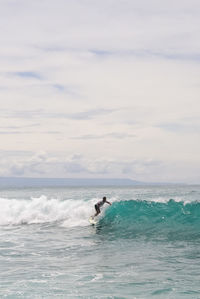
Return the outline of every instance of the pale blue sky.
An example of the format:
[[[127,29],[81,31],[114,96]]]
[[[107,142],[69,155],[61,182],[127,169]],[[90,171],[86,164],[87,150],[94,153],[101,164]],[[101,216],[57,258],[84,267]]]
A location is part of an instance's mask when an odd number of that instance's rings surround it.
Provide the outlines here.
[[[196,0],[170,0],[166,1],[152,0],[42,0],[0,0],[0,67],[0,134],[1,138],[0,151],[0,176],[59,177],[115,177],[146,181],[199,183],[200,179],[200,116],[200,2]]]

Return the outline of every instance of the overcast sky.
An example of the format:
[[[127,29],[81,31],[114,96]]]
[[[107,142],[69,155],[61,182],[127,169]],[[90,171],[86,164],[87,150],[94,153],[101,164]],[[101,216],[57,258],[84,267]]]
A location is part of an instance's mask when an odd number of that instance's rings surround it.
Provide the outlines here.
[[[45,177],[94,178],[124,178],[152,182],[177,182],[200,183],[200,0],[15,0],[0,0],[0,176]]]

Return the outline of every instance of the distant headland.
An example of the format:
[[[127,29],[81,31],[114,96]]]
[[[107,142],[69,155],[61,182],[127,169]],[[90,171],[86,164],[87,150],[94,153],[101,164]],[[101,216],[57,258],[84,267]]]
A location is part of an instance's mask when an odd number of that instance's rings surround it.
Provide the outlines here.
[[[13,177],[0,177],[0,187],[68,187],[73,186],[71,187],[80,186],[125,186],[144,185],[145,183],[129,179],[111,178],[103,178],[105,179],[99,178],[45,178],[33,178]]]

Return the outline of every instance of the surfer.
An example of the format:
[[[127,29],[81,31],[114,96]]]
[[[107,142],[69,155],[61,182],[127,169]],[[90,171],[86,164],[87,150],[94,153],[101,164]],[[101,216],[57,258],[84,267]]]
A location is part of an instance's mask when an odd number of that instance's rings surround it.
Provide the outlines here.
[[[106,203],[110,205],[112,204],[108,201],[107,201],[106,197],[103,197],[103,199],[95,204],[95,206],[94,206],[96,211],[95,216],[94,214],[93,218],[97,216],[97,215],[101,213],[100,208],[101,207],[105,204],[103,203]]]

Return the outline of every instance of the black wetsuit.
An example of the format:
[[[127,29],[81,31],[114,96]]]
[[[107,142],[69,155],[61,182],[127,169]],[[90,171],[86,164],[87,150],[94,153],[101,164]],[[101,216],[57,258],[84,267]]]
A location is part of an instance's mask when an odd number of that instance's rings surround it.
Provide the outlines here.
[[[100,207],[103,206],[105,202],[103,200],[96,203],[98,204],[95,204],[95,210],[98,212],[96,213],[100,213]]]

